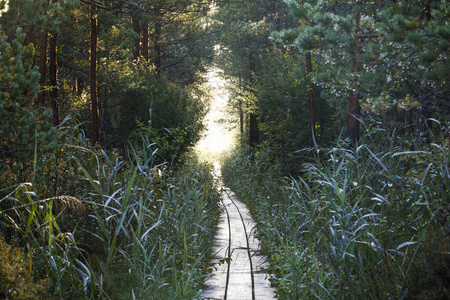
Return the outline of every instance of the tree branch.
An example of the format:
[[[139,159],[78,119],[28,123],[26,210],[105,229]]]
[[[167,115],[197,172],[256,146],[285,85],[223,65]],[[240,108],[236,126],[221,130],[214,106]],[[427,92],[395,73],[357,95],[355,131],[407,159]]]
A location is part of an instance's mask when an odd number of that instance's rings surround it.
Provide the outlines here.
[[[87,4],[92,5],[99,8],[110,11],[111,10],[113,9],[110,7],[104,6],[100,4],[90,1],[84,0],[80,0],[80,2]]]

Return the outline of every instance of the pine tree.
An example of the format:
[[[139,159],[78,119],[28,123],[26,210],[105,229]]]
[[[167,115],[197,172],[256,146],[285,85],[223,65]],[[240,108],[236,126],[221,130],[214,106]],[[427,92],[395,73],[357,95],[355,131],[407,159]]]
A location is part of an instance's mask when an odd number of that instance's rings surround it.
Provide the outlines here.
[[[349,108],[346,113],[348,138],[355,144],[359,136],[360,110],[380,112],[394,106],[409,109],[419,106],[424,118],[431,116],[432,107],[440,107],[442,112],[448,111],[448,107],[444,104],[449,97],[447,90],[449,74],[446,59],[448,55],[448,4],[444,1],[385,1],[381,3],[358,1],[355,6],[353,1],[305,1],[285,0],[292,12],[300,21],[300,27],[273,35],[278,39],[294,45],[302,51],[313,51],[320,65],[318,70],[313,77],[313,81],[324,88],[324,94],[333,106],[344,115],[344,99],[350,99]]]
[[[95,6],[91,4],[90,20],[91,18],[90,27],[90,38],[91,40],[90,47],[90,96],[91,112],[92,128],[91,142],[94,146],[100,142],[99,113],[98,110],[97,87],[97,41],[98,37],[97,26],[97,10]]]
[[[369,48],[366,55],[366,61],[371,59],[379,61],[377,76],[383,77],[383,88],[378,97],[371,97],[369,105],[383,103],[403,109],[413,109],[420,106],[421,123],[419,127],[423,134],[427,134],[428,128],[431,124],[427,119],[433,116],[438,118],[440,114],[450,117],[450,107],[448,103],[450,99],[450,66],[448,60],[450,53],[450,28],[448,21],[450,6],[446,1],[420,1],[409,3],[402,1],[392,2],[381,8],[378,14],[379,21],[376,27],[379,38],[378,47]],[[388,101],[382,99],[384,95],[389,95]]]
[[[58,135],[56,129],[51,122],[51,110],[43,111],[34,108],[34,102],[40,87],[39,82],[40,75],[37,68],[31,64],[34,53],[34,46],[31,44],[25,47],[23,45],[26,36],[19,27],[16,31],[15,36],[8,37],[0,26],[1,37],[0,42],[0,148],[0,187],[5,188],[4,192],[14,184],[18,182],[25,182],[33,172],[33,160],[39,161],[45,154],[56,150]],[[9,44],[8,39],[13,40]],[[40,180],[36,176],[34,180]]]

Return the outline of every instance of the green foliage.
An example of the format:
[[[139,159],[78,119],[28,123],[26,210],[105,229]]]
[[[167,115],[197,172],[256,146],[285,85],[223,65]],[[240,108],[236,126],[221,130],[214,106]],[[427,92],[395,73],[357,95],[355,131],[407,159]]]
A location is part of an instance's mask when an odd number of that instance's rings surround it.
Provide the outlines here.
[[[260,74],[255,85],[255,93],[259,103],[260,117],[263,121],[259,124],[261,145],[258,150],[256,155],[264,156],[264,159],[258,160],[272,166],[276,165],[286,174],[294,174],[298,171],[297,167],[302,159],[296,152],[310,144],[310,133],[307,116],[308,112],[308,107],[304,56],[298,54],[296,50],[292,51],[273,49],[267,56],[267,64],[263,66]],[[320,88],[314,88],[315,103],[316,143],[323,145],[329,143],[333,137],[332,125],[333,121],[331,117],[332,113],[327,101],[320,96]]]
[[[89,135],[89,114],[88,71],[89,6],[76,1],[43,1],[9,0],[9,10],[2,12],[0,33],[0,231],[11,248],[1,241],[1,273],[12,271],[1,278],[1,296],[15,298],[88,298],[189,299],[197,297],[203,278],[209,267],[207,263],[217,211],[218,194],[215,189],[209,166],[198,163],[194,157],[182,156],[199,138],[206,106],[196,84],[212,49],[202,50],[199,45],[209,45],[210,39],[195,39],[206,31],[203,23],[193,20],[201,15],[187,10],[195,8],[204,13],[203,5],[191,5],[187,2],[171,3],[157,13],[168,20],[160,42],[170,75],[159,74],[146,62],[131,61],[131,48],[137,35],[129,27],[129,13],[137,7],[124,7],[125,2],[116,3],[108,10],[99,10],[98,89],[103,140],[110,147],[119,146],[121,150],[102,150],[89,146],[85,134]],[[58,86],[58,104],[62,118],[75,115],[80,123],[74,124],[74,118],[66,118],[57,129],[50,123],[51,111],[46,110],[47,102],[36,104],[37,91],[49,89],[47,85],[39,86],[39,73],[36,64],[42,40],[37,38],[41,30],[57,36]],[[163,162],[178,156],[177,169],[166,166]],[[183,9],[182,14],[172,12],[172,3]],[[146,18],[152,30],[155,15]],[[4,262],[15,254],[20,261]]]
[[[31,58],[34,54],[34,45],[22,46],[25,36],[19,28],[16,32],[16,37],[11,43],[7,42],[7,36],[3,35],[4,31],[0,28],[2,35],[0,42],[0,62],[1,68],[0,89],[0,186],[4,189],[9,188],[18,182],[23,182],[30,180],[36,166],[33,162],[43,162],[44,154],[55,153],[58,146],[58,134],[56,130],[51,124],[51,111],[47,111],[34,107],[34,100],[39,89],[39,74],[36,67],[33,67]],[[34,176],[34,180],[41,180],[45,166],[40,163],[38,165],[40,172],[37,172],[38,176]],[[48,159],[52,159],[50,154]]]
[[[430,13],[429,17],[419,16],[428,8],[420,7],[424,4],[414,4],[410,11],[398,11],[398,5],[387,6],[380,14],[382,22],[378,23],[376,28],[382,36],[384,44],[382,50],[386,49],[387,54],[384,58],[389,60],[392,56],[402,52],[407,59],[406,64],[411,67],[411,71],[406,71],[404,63],[399,64],[395,69],[402,69],[412,75],[416,81],[436,85],[436,88],[448,88],[448,80],[449,76],[448,72],[443,72],[440,67],[445,65],[444,57],[448,56],[448,48],[445,46],[449,43],[448,34],[448,26],[443,25],[448,17],[445,13],[445,8],[449,5],[441,1],[437,1],[429,6]],[[438,76],[433,76],[438,73]]]
[[[373,112],[397,105],[409,109],[414,109],[410,102],[411,94],[424,107],[423,111],[435,113],[434,118],[441,111],[448,115],[448,90],[449,74],[446,59],[449,54],[448,39],[446,22],[448,18],[448,4],[444,1],[423,2],[387,1],[381,4],[361,2],[359,6],[350,1],[285,1],[289,6],[291,13],[298,18],[300,24],[296,28],[272,33],[273,38],[288,45],[293,45],[301,51],[312,51],[318,63],[318,68],[312,77],[313,83],[322,87],[331,106],[337,109],[340,118],[346,117],[345,111],[338,108],[347,106],[346,100],[351,90],[355,90],[361,97],[360,101],[364,111]],[[356,51],[356,44],[360,45],[361,56]],[[359,18],[359,28],[354,26]],[[429,105],[426,101],[431,101],[434,105]]]
[[[1,14],[2,19],[0,23],[4,25],[4,29],[7,36],[13,36],[17,28],[21,28],[27,35],[27,42],[34,44],[35,47],[37,42],[35,35],[39,33],[39,30],[46,30],[55,33],[59,32],[59,27],[62,22],[66,20],[66,16],[71,14],[72,11],[79,6],[80,0],[68,1],[27,0],[8,0],[8,9]]]
[[[48,280],[41,280],[36,283],[33,281],[32,270],[32,261],[31,256],[27,256],[20,248],[12,247],[4,241],[3,237],[0,234],[0,297],[3,299],[45,299],[47,295],[45,293],[47,289]]]
[[[182,129],[178,127],[174,128],[155,129],[151,125],[145,126],[141,123],[131,136],[133,144],[138,143],[138,144],[143,142],[143,140],[147,141],[149,144],[152,143],[157,159],[155,158],[158,163],[169,162],[173,162],[175,158],[182,159],[183,154],[187,153],[189,148],[193,146],[198,139],[198,136],[193,142],[193,136],[197,136],[200,134],[191,127],[189,127]]]
[[[437,143],[411,151],[404,137],[381,130],[375,130],[367,134],[359,147],[353,152],[342,148],[339,144],[331,149],[321,149],[317,164],[304,164],[301,169],[303,173],[298,179],[282,179],[272,170],[261,169],[259,163],[240,156],[228,160],[223,171],[226,182],[241,198],[245,199],[258,223],[259,238],[270,256],[269,269],[273,274],[273,283],[277,285],[280,299],[393,298],[413,298],[448,297],[449,260],[448,249],[450,245],[448,197],[445,191],[449,188],[450,151],[447,138],[448,131],[443,129]]]
[[[206,106],[201,97],[195,96],[193,92],[170,83],[164,76],[158,76],[152,68],[131,69],[128,76],[123,77],[120,85],[124,87],[117,104],[117,109],[110,112],[110,119],[115,129],[112,133],[120,136],[119,140],[124,141],[133,136],[133,131],[140,131],[137,136],[147,127],[148,135],[154,139],[158,146],[166,148],[167,143],[175,142],[173,151],[167,148],[167,156],[162,156],[169,161],[174,156],[181,154],[197,142],[203,129],[202,120],[206,113]]]
[[[148,67],[143,64],[138,64],[134,66],[122,65],[123,70],[120,78],[112,78],[110,84],[115,84],[116,88],[111,91],[108,107],[104,109],[104,121],[108,124],[109,130],[105,133],[105,138],[109,143],[109,147],[116,147],[122,150],[127,147],[129,142],[141,143],[142,134],[153,143],[157,145],[160,162],[167,161],[172,161],[175,157],[179,158],[198,141],[204,127],[202,122],[207,110],[207,105],[204,100],[205,95],[194,88],[181,87],[172,83],[163,75],[158,76],[153,67]],[[86,109],[84,113],[89,113]]]
[[[98,49],[97,87],[102,138],[102,145],[113,147],[121,147],[128,144],[127,139],[129,135],[136,127],[136,118],[147,124],[150,102],[158,102],[154,109],[154,122],[160,122],[155,128],[169,128],[184,130],[189,127],[192,132],[191,142],[197,138],[203,113],[196,89],[202,80],[202,73],[212,56],[211,40],[207,34],[209,30],[206,17],[209,7],[207,3],[193,3],[189,1],[143,2],[138,5],[132,1],[104,2],[98,9]],[[89,69],[90,5],[75,1],[19,0],[11,0],[7,11],[3,12],[0,22],[5,29],[1,32],[12,38],[7,40],[10,44],[18,26],[28,35],[21,43],[34,50],[23,57],[30,66],[37,64],[43,40],[41,34],[45,32],[57,37],[58,91],[58,102],[60,119],[64,119],[68,116],[84,124],[82,128],[89,137],[91,117],[90,111]],[[147,62],[141,56],[137,61],[132,60],[134,41],[143,35],[133,31],[129,23],[132,15],[141,21],[141,32],[145,21],[149,35],[154,37],[156,21],[160,22],[161,30],[158,42],[161,48],[161,78],[157,77],[151,65],[155,62],[155,53],[150,51]],[[145,110],[139,109],[136,117],[127,116],[120,120],[126,124],[124,130],[118,129],[121,124],[117,120],[121,109],[127,110],[126,100],[130,100],[130,114],[143,102]],[[35,87],[49,91],[48,79],[45,79],[42,87]],[[48,94],[46,101],[42,106],[49,107]],[[156,43],[156,39],[150,39],[149,45]],[[137,98],[148,92],[141,101]],[[9,71],[5,71],[6,77]]]
[[[0,213],[2,225],[15,232],[10,242],[22,246],[26,241],[29,251],[29,263],[34,267],[26,273],[37,278],[49,278],[49,294],[62,299],[83,298],[192,299],[198,295],[205,272],[209,268],[208,261],[214,226],[217,220],[219,194],[215,189],[209,166],[200,164],[195,157],[188,158],[178,170],[168,168],[163,164],[155,164],[157,159],[149,141],[143,137],[140,144],[135,144],[126,162],[117,156],[90,147],[82,136],[68,136],[68,142],[63,148],[64,157],[59,161],[59,191],[70,192],[73,196],[68,195],[46,198],[44,194],[32,192],[43,190],[37,186],[22,184],[0,201],[4,208]]]

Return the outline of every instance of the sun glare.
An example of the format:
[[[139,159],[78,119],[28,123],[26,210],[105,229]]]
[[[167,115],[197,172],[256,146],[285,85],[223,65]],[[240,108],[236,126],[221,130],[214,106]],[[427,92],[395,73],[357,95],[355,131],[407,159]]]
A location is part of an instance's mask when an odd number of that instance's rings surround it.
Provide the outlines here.
[[[210,110],[206,117],[205,121],[207,129],[202,140],[200,140],[196,148],[200,156],[204,158],[212,156],[215,158],[222,153],[231,150],[234,144],[234,140],[235,130],[231,129],[229,121],[232,117],[228,111],[227,105],[229,96],[228,91],[226,88],[226,82],[219,74],[220,70],[216,69],[210,69],[207,75],[208,84],[212,97]]]

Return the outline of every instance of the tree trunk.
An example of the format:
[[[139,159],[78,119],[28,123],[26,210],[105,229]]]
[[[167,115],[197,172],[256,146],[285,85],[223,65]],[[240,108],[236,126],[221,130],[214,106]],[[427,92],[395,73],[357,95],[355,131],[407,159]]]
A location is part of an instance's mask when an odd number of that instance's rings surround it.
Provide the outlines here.
[[[161,34],[161,26],[160,17],[161,16],[157,15],[154,27],[154,62],[156,71],[158,75],[160,74],[161,70],[162,63],[161,62],[161,46],[160,42]]]
[[[36,49],[36,34],[34,30],[35,29],[30,29],[27,33],[27,35],[25,41],[25,45],[33,44]],[[35,55],[33,57],[33,65],[36,65],[37,61],[37,57],[35,52]]]
[[[132,26],[133,30],[138,36],[139,37],[135,38],[134,43],[133,60],[137,60],[139,58],[140,52],[140,23],[138,18],[134,17],[132,19]]]
[[[144,59],[145,62],[148,62],[149,56],[149,38],[148,23],[144,22],[142,26],[142,34],[143,32],[142,41],[142,55]]]
[[[53,124],[58,127],[59,124],[59,114],[58,101],[57,94],[58,96],[57,75],[57,35],[51,35],[49,43],[49,73],[51,90],[50,92],[51,106],[53,111],[52,114]]]
[[[315,125],[315,121],[314,114],[315,116],[314,107],[314,98],[313,89],[311,81],[312,67],[311,52],[307,51],[305,57],[306,55],[306,77],[307,89],[308,103],[309,119],[308,117],[311,136],[311,145],[314,149],[315,145],[316,138]]]
[[[359,122],[361,110],[359,102],[359,96],[356,92],[352,91],[350,93],[350,103],[348,111],[347,124],[347,135],[353,147],[355,147],[359,140],[360,136],[360,120]]]
[[[249,137],[250,147],[250,148],[252,152],[259,143],[259,133],[257,117],[255,113],[254,112],[250,112],[249,115],[249,127],[250,133],[249,131],[250,139]]]
[[[243,109],[242,100],[239,100],[239,113],[240,129],[240,134],[243,135],[244,133],[244,114]]]
[[[244,133],[244,118],[243,105],[241,97],[239,97],[238,103],[239,115],[239,119],[240,131],[241,137]],[[240,71],[239,74],[239,90],[242,90],[242,79]]]
[[[81,78],[81,76],[77,76],[76,81],[76,95],[80,98],[85,87],[85,83],[84,79]]]
[[[254,108],[250,108],[249,113],[249,141],[250,149],[252,152],[259,143],[259,137],[258,122],[256,112],[256,107],[252,107]],[[249,88],[252,93],[253,91],[253,58],[251,53],[250,52],[249,59]],[[255,106],[255,104],[251,105]]]
[[[97,17],[96,8],[93,4],[91,7],[91,29],[91,39],[90,72],[90,95],[92,123],[92,130],[91,143],[94,145],[99,143],[99,116],[97,98],[97,84],[96,80],[97,62]]]
[[[40,90],[37,97],[36,104],[42,105],[43,106],[45,102],[45,98],[46,94],[45,92],[46,74],[47,54],[47,50],[48,34],[45,30],[40,33],[40,44],[39,63],[38,67],[40,75]]]
[[[347,136],[350,140],[353,147],[355,147],[360,137],[360,116],[361,110],[359,100],[360,96],[357,91],[357,82],[355,82],[355,86],[350,92],[350,103],[348,111],[347,122]],[[360,19],[361,15],[359,11],[357,11],[355,19],[355,26],[354,37],[356,41],[355,52],[353,57],[352,66],[353,71],[356,72],[356,69],[359,62],[359,58],[361,53],[361,49],[362,39],[359,35],[360,29]],[[360,6],[362,2],[357,1],[356,5]]]

